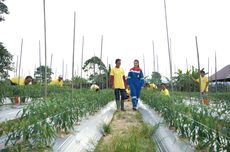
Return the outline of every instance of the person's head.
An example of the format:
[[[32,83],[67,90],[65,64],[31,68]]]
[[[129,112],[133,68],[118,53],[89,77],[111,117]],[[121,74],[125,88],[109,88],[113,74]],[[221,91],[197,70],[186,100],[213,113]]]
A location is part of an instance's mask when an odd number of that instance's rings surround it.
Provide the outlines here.
[[[202,70],[200,72],[201,77],[204,77],[205,76],[205,72],[206,71]]]
[[[139,67],[139,62],[136,58],[134,61],[134,67]]]
[[[58,80],[59,81],[63,80],[63,79],[62,75],[59,75]]]
[[[120,67],[121,63],[121,59],[116,59],[115,61],[116,67]]]
[[[25,81],[24,80],[25,85],[27,85],[32,82],[33,79],[32,76],[26,76]]]
[[[161,85],[161,89],[164,89],[162,90],[166,89],[166,86],[163,82]]]

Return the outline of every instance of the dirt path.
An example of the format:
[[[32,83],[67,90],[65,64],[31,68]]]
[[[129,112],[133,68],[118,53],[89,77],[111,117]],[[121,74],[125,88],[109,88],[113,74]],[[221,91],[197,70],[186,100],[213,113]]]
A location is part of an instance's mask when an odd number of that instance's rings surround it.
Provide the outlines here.
[[[155,145],[151,139],[151,135],[153,130],[147,125],[143,122],[141,114],[137,111],[133,110],[130,102],[125,102],[125,107],[126,111],[119,111],[115,113],[111,123],[110,123],[109,127],[112,131],[109,133],[101,139],[95,151],[96,152],[107,152],[105,151],[114,152],[125,151],[129,152],[138,151],[146,152],[155,151]]]

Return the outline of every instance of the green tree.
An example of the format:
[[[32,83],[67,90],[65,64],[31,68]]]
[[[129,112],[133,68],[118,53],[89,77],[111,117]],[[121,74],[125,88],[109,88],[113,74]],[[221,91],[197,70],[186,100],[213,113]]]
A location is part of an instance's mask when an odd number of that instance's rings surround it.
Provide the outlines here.
[[[9,76],[8,71],[12,71],[13,70],[12,63],[13,56],[11,55],[3,45],[0,41],[0,78],[7,78]]]
[[[95,83],[100,84],[104,86],[106,85],[106,75],[108,74],[108,70],[107,70],[105,65],[101,60],[101,59],[96,56],[95,56],[91,58],[86,61],[85,62],[83,67],[81,68],[85,71],[83,72],[87,72],[87,76],[88,76],[90,81]]]
[[[45,82],[45,66],[41,65],[43,66],[38,67],[34,73],[35,81],[38,82]],[[51,75],[53,74],[52,69],[47,66],[47,81],[50,82],[51,80]]]
[[[4,14],[9,14],[8,8],[4,3],[3,4],[4,0],[0,0],[0,22],[5,20],[5,19],[3,15]]]
[[[151,78],[147,80],[149,83],[160,84],[162,82],[161,78],[162,78],[161,74],[157,72],[152,72],[151,77]]]

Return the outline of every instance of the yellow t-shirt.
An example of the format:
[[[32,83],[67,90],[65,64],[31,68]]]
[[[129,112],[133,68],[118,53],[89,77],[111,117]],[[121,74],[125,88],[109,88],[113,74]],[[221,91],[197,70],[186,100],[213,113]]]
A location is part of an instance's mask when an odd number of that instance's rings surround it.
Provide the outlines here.
[[[208,84],[209,81],[207,76],[203,76],[205,77],[200,77],[201,79],[200,92],[203,92],[205,88],[207,82]],[[206,92],[208,92],[208,85],[205,91]],[[199,83],[199,79],[195,80]]]
[[[90,89],[96,91],[98,89],[100,89],[98,85],[94,84],[92,85],[91,85]]]
[[[56,80],[52,80],[50,83],[50,85],[63,86],[63,80],[59,81],[57,78]]]
[[[153,82],[152,85],[151,83],[147,89],[148,90],[153,90],[157,89],[157,87]]]
[[[125,72],[124,72],[123,68],[115,68],[117,67],[113,68],[112,67],[110,75],[113,76],[114,76],[114,88],[117,89],[125,89],[124,81],[123,80],[123,76],[125,76]]]
[[[168,89],[164,89],[164,91],[162,88],[161,93],[161,95],[166,96],[170,96]]]
[[[16,77],[12,78],[11,77],[10,81],[15,84],[18,85],[25,85],[25,78],[21,77],[20,78]]]

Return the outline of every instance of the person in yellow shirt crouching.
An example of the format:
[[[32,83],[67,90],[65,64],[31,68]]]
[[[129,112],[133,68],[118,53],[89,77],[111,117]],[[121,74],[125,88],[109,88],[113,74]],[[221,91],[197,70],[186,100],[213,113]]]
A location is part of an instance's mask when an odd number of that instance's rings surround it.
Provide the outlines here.
[[[30,85],[28,84],[32,83],[33,78],[31,77],[33,76],[26,76],[25,78],[21,77],[15,77],[10,79],[10,81],[11,85],[15,86],[17,85],[21,86]],[[25,102],[25,97],[22,97],[22,100],[21,97],[19,95],[19,91],[17,87],[14,87],[13,92],[14,97],[15,95],[14,99],[15,98],[14,100],[12,99],[11,98],[12,102],[15,102],[15,104],[20,104],[21,100],[23,102]]]
[[[96,92],[100,90],[100,87],[94,83],[93,83],[90,88],[91,90],[96,91]]]
[[[170,95],[168,89],[167,89],[165,84],[163,82],[161,85],[161,95],[170,97]]]
[[[63,77],[61,75],[57,78],[59,79],[52,80],[50,83],[50,85],[53,85],[62,87],[63,85]]]
[[[154,83],[146,83],[145,85],[147,89],[147,90],[154,91],[158,88],[157,87]]]

